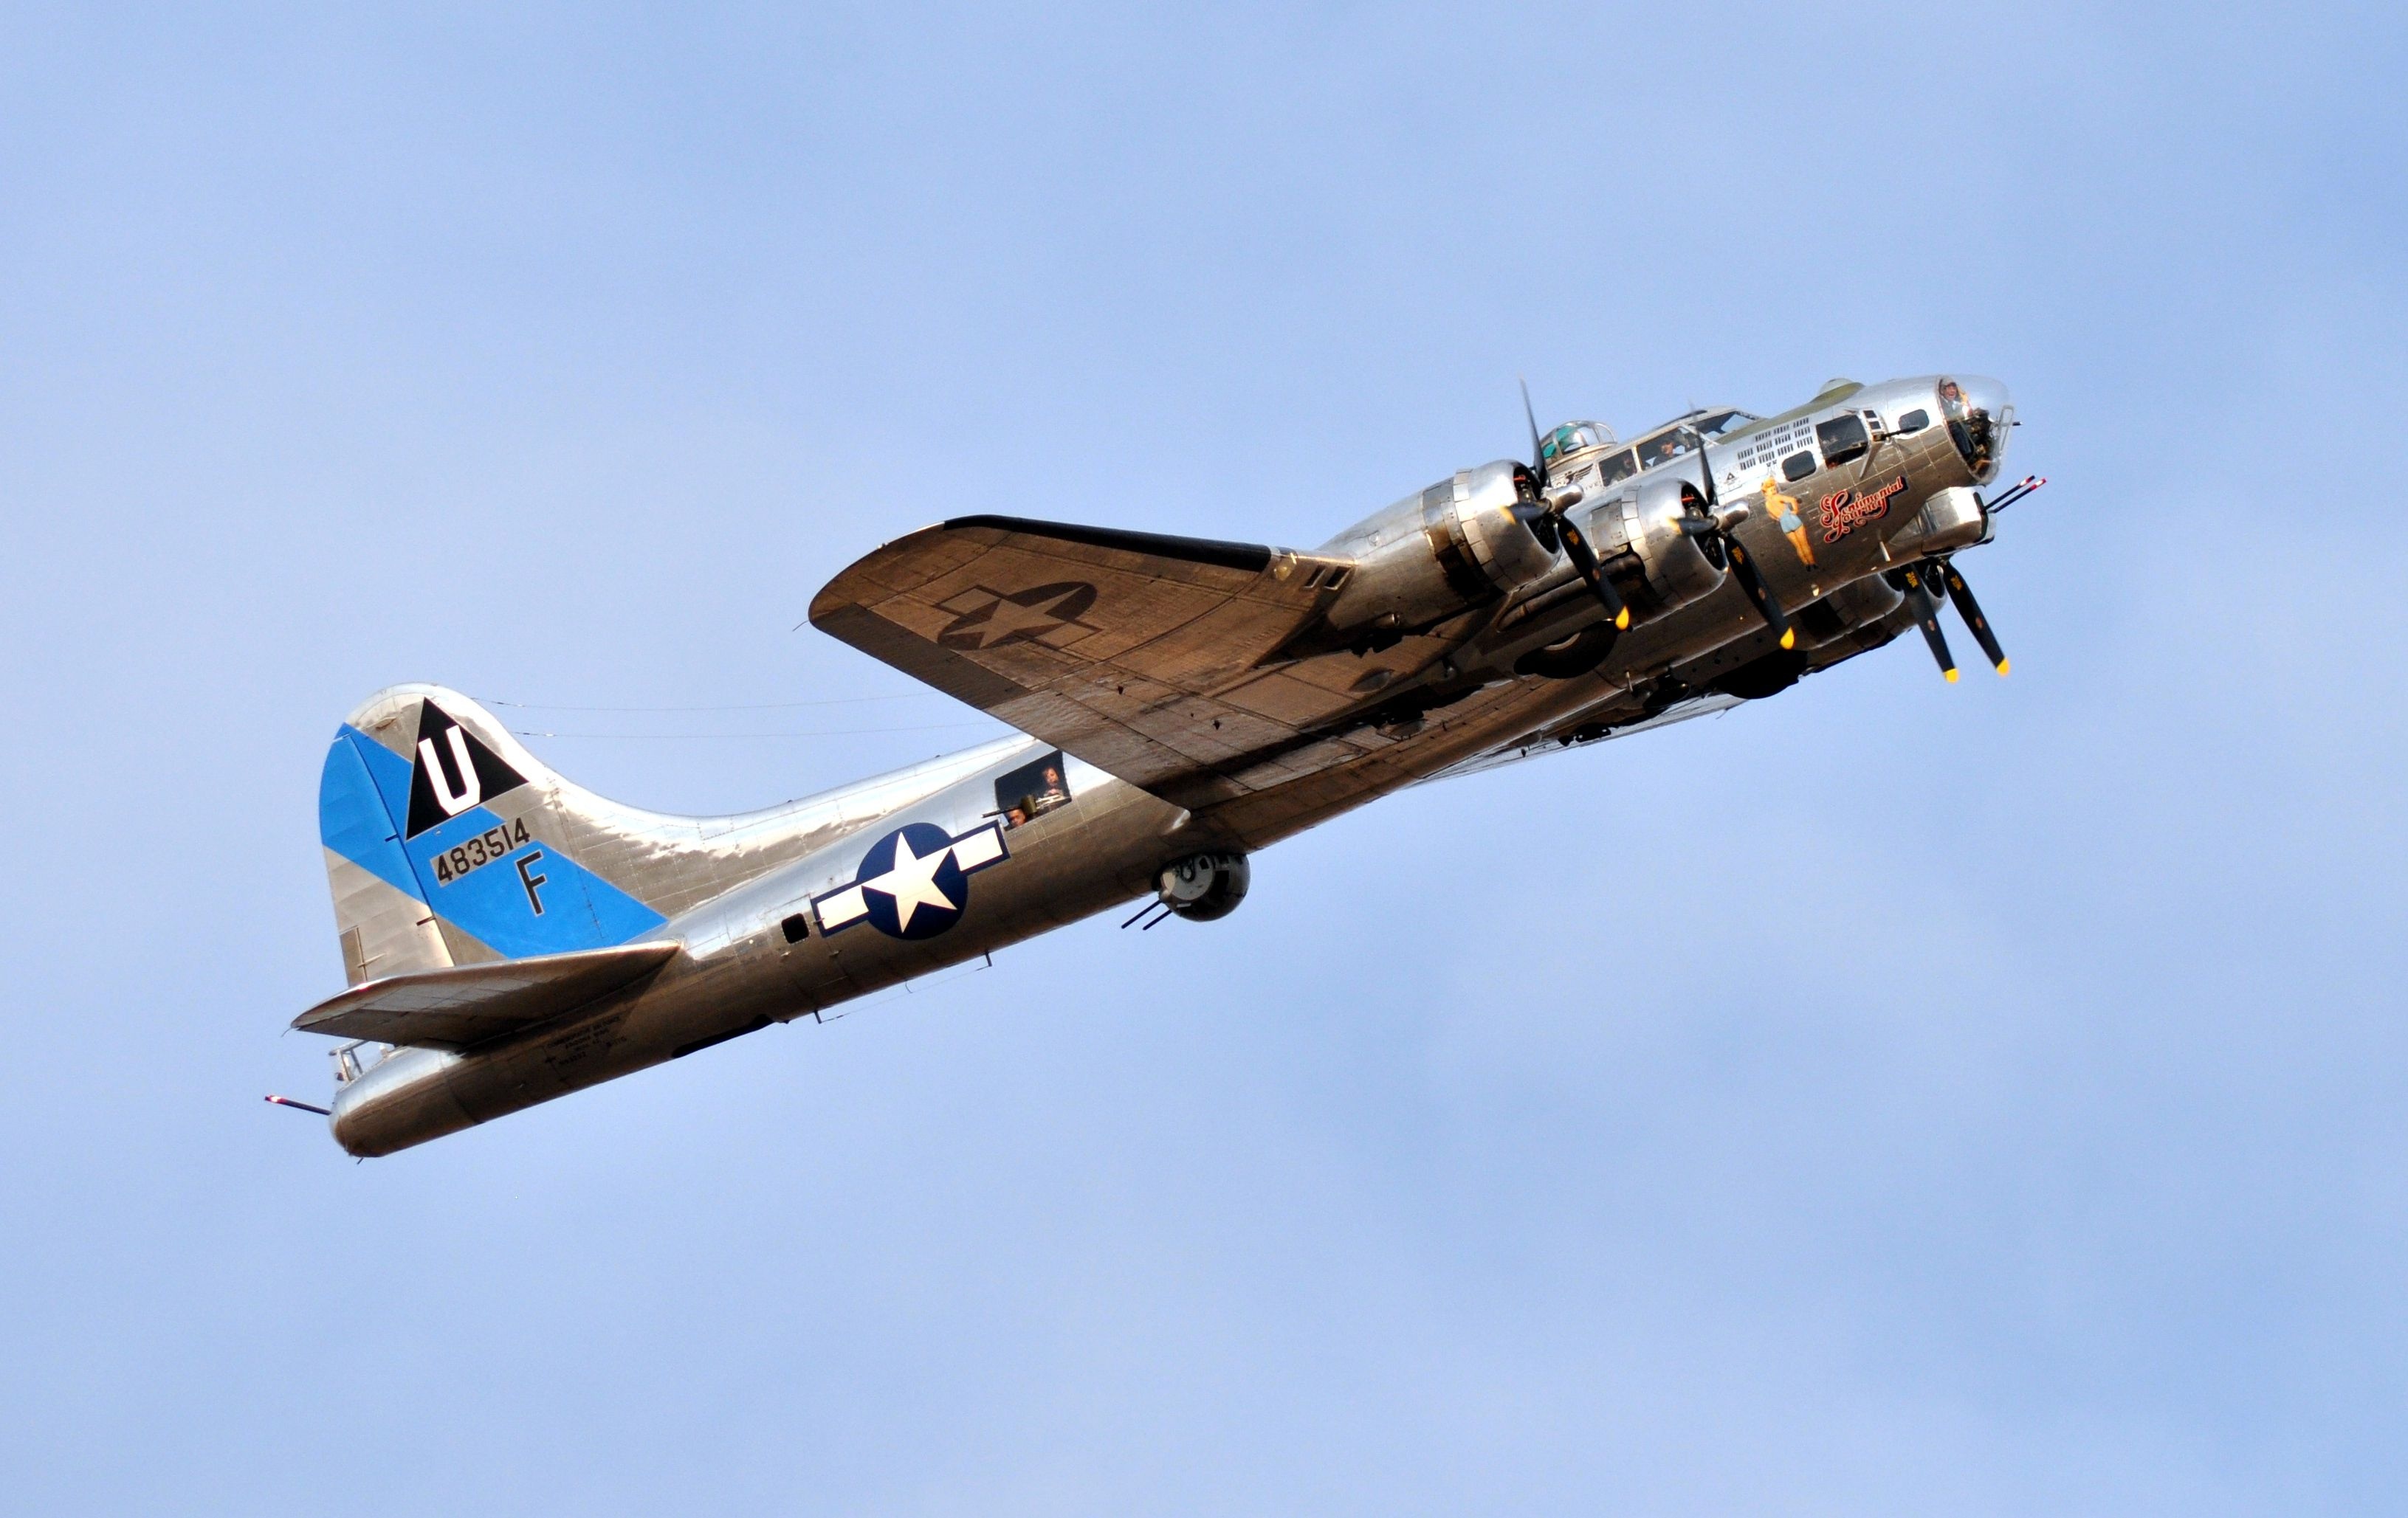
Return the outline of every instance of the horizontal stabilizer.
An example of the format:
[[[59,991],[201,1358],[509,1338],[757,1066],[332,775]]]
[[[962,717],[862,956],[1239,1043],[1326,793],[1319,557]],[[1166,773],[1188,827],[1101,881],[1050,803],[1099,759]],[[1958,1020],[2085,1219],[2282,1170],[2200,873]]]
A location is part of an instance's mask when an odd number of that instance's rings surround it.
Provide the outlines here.
[[[432,969],[394,976],[359,984],[302,1014],[291,1025],[301,1031],[394,1044],[458,1050],[552,1020],[655,972],[680,951],[676,942],[652,942]]]

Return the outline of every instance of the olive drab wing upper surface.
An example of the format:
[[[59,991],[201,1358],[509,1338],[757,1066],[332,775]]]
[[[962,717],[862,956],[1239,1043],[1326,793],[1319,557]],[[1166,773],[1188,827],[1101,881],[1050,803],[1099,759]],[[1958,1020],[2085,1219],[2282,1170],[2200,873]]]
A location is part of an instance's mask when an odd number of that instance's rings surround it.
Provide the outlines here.
[[[1392,650],[1388,658],[1285,659],[1281,652],[1335,593],[1330,580],[1341,561],[1264,547],[975,516],[922,530],[871,553],[838,575],[813,599],[810,620],[822,630],[1125,780],[1184,805],[1250,793],[1354,758],[1380,743],[1376,737],[1299,742],[1311,730],[1362,701],[1367,676],[1420,651]]]

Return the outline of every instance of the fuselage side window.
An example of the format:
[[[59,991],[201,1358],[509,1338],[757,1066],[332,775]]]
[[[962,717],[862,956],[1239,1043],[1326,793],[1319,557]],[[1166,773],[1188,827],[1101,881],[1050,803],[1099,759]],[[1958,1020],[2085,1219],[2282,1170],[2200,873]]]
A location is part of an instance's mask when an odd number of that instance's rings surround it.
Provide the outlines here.
[[[1928,412],[1921,408],[1905,412],[1899,420],[1896,430],[1902,435],[1919,432],[1929,424]]]
[[[1819,424],[1814,431],[1824,457],[1828,465],[1839,465],[1862,455],[1869,446],[1867,431],[1861,420],[1854,414],[1844,414]]]
[[[1782,461],[1782,471],[1785,480],[1792,482],[1801,480],[1814,473],[1817,467],[1815,457],[1812,451],[1794,453]]]
[[[1000,777],[996,785],[996,809],[1007,829],[1014,827],[1068,803],[1072,796],[1066,780],[1065,757],[1058,749]]]

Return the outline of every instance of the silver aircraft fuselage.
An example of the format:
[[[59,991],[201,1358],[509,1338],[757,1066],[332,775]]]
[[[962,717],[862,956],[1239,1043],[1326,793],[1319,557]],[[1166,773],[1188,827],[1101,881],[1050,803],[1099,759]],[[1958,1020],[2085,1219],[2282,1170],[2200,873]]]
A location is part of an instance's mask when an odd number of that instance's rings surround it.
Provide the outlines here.
[[[1778,650],[1756,609],[1733,582],[1629,629],[1595,667],[1569,675],[1526,672],[1598,622],[1598,610],[1569,566],[1539,577],[1440,629],[1450,647],[1410,682],[1426,697],[1366,712],[1392,740],[1367,759],[1203,807],[1178,806],[1034,738],[1012,738],[782,809],[753,826],[769,865],[734,887],[669,909],[644,940],[678,946],[656,974],[542,1025],[466,1048],[395,1048],[371,1063],[348,1065],[329,1119],[337,1141],[354,1155],[381,1155],[767,1026],[828,1010],[1155,893],[1177,861],[1218,852],[1241,856],[1397,789],[1442,774],[1587,741],[1705,703],[1729,705],[1881,644],[1912,625],[1885,573],[1987,538],[1988,523],[1975,488],[1994,479],[2011,414],[2002,386],[1973,379],[1957,382],[1999,429],[1974,457],[1928,378],[1827,393],[1795,413],[1735,428],[1702,451],[1722,502],[1758,506],[1732,528],[1801,634],[1797,650]],[[1425,531],[1425,496],[1416,494],[1347,529],[1319,551],[1369,566],[1389,544]],[[1053,752],[1064,768],[1051,806],[1023,816],[997,785]],[[638,854],[695,835],[695,823],[628,812],[609,846]],[[1835,463],[1812,447],[1815,426],[1851,418],[1869,444]],[[953,850],[953,901],[932,894],[923,866],[932,843]],[[1572,488],[1615,449],[1561,461]],[[1700,459],[1692,451],[1651,466],[1696,478]],[[544,866],[519,867],[529,902],[538,902]],[[1812,472],[1782,473],[1803,451]],[[941,913],[945,931],[913,934]],[[508,738],[475,727],[496,749]]]

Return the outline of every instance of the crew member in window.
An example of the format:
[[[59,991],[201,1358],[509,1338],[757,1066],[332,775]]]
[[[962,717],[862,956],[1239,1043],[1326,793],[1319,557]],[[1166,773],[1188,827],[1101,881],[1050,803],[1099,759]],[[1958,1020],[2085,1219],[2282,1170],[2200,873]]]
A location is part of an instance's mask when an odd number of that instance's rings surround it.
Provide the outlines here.
[[[1047,763],[1042,770],[1038,792],[1029,798],[1030,816],[1039,815],[1062,806],[1070,799],[1058,764]]]
[[[1058,752],[1002,776],[996,783],[997,810],[1007,829],[1016,827],[1068,802],[1071,798],[1064,777],[1062,757]]]

